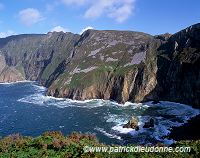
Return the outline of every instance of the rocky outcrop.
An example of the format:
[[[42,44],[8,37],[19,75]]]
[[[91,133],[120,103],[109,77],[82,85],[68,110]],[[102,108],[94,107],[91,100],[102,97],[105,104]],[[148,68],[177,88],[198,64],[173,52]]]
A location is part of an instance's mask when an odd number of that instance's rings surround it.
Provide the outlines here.
[[[132,128],[136,130],[139,130],[138,122],[138,118],[134,117],[132,117],[130,121],[122,127],[125,128]]]
[[[143,128],[149,128],[154,127],[154,123],[155,125],[154,121],[155,122],[153,118],[149,118],[151,119],[149,121],[145,122]]]
[[[154,36],[140,32],[124,31],[109,31],[87,30],[81,36],[71,33],[55,32],[42,35],[21,35],[0,39],[0,78],[2,82],[19,80],[24,79],[33,80],[37,80],[48,88],[47,95],[58,97],[64,97],[81,100],[98,98],[114,100],[121,103],[128,101],[135,102],[139,102],[151,100],[157,101],[161,100],[165,100],[189,104],[199,108],[200,102],[200,76],[199,72],[200,62],[200,24],[196,24],[173,35],[169,34]]]

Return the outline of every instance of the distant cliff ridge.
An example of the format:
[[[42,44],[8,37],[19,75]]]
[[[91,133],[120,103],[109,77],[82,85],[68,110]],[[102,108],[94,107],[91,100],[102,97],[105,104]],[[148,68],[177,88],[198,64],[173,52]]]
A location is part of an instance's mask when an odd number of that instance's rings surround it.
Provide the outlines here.
[[[136,102],[140,102],[150,100],[165,100],[189,104],[200,108],[200,24],[195,24],[173,35],[166,34],[155,36],[139,32],[127,31],[109,31],[87,30],[81,35],[59,32],[51,32],[47,34],[37,35],[18,35],[0,39],[0,82],[11,82],[25,79],[38,81],[48,88],[47,95],[58,97],[64,97],[81,100],[98,98],[114,100],[122,103],[127,101]]]

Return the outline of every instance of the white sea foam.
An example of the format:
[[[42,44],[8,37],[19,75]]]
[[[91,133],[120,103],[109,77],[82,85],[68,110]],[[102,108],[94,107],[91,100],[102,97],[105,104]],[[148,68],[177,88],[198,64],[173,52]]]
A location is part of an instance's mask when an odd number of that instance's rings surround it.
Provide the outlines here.
[[[33,94],[35,95],[31,95],[17,100],[19,102],[30,103],[28,104],[42,105],[49,100],[49,98],[41,94]]]
[[[37,91],[36,94],[30,95],[20,99],[18,99],[19,102],[23,102],[32,104],[45,105],[45,107],[48,103],[48,105],[55,106],[59,108],[74,107],[87,108],[92,109],[90,108],[95,108],[105,106],[116,106],[116,104],[114,101],[112,104],[112,102],[100,99],[95,99],[80,101],[82,100],[75,100],[64,98],[57,98],[50,96],[46,96],[43,94],[46,90],[46,88],[41,86],[34,85],[34,87],[36,90]]]
[[[73,107],[84,108],[93,109],[91,108],[96,108],[104,106],[109,106],[106,101],[98,99],[87,100],[81,101],[74,100],[68,99],[66,99],[62,102],[55,102],[57,103],[52,105],[56,105],[55,106],[60,108],[69,107]],[[111,103],[110,106],[112,106]]]
[[[18,100],[19,102],[23,102],[37,105],[48,106],[54,106],[58,108],[76,107],[77,108],[87,108],[89,109],[101,107],[106,107],[111,110],[107,112],[105,110],[105,115],[103,118],[107,124],[111,124],[110,130],[106,131],[100,127],[95,129],[111,138],[121,139],[120,134],[130,134],[134,137],[138,137],[138,142],[145,142],[145,137],[139,137],[142,134],[146,134],[147,137],[150,136],[156,140],[164,143],[169,144],[173,142],[173,140],[169,140],[165,138],[169,134],[172,127],[177,127],[182,125],[188,121],[188,120],[197,115],[200,114],[200,110],[192,108],[191,106],[177,103],[162,101],[157,104],[152,104],[152,102],[140,103],[135,103],[127,102],[124,104],[119,104],[115,102],[107,101],[109,100],[96,99],[80,101],[63,98],[56,98],[49,96],[45,96],[44,93],[47,89],[45,87],[39,86],[33,84],[34,89],[35,87],[36,92],[35,94],[27,96]],[[140,126],[138,132],[131,128],[123,128],[123,125],[127,123],[131,119],[132,115],[138,117],[139,121],[138,125]],[[155,124],[153,128],[143,128],[145,122],[149,121],[151,117],[155,120]]]
[[[97,128],[93,128],[96,130],[100,132],[106,136],[110,138],[114,138],[120,140],[122,140],[121,137],[114,134],[111,134],[105,131],[104,129],[96,127]]]
[[[36,91],[37,92],[42,92],[46,91],[46,88],[45,87],[34,84],[32,85],[33,87]]]
[[[125,107],[130,106],[130,109],[142,108],[146,108],[149,110],[153,108],[154,112],[154,114],[156,109],[156,113],[155,115],[151,115],[151,111],[149,111],[149,113],[149,115],[145,114],[144,116],[137,116],[137,114],[136,113],[130,114],[121,115],[117,114],[111,114],[107,117],[105,117],[106,121],[107,122],[112,123],[113,121],[114,125],[111,129],[115,131],[122,134],[130,134],[136,137],[145,132],[148,136],[149,135],[158,141],[159,141],[168,145],[173,143],[175,141],[164,138],[170,134],[172,127],[178,127],[184,124],[188,120],[197,115],[200,114],[200,110],[192,108],[191,106],[186,105],[177,103],[161,101],[159,104],[151,104],[151,102],[141,104],[137,104],[127,103]],[[137,131],[131,128],[123,128],[123,125],[128,122],[131,118],[133,116],[134,116],[138,117],[139,121],[138,126],[139,124],[139,130]],[[154,127],[152,128],[143,128],[143,127],[145,123],[146,122],[150,120],[152,117],[155,121]],[[144,142],[144,140],[140,140],[140,142]],[[176,119],[179,118],[180,122]],[[126,118],[129,117],[129,119]]]
[[[112,130],[118,131],[118,132],[122,134],[126,134],[130,133],[134,135],[135,134],[135,130],[131,128],[123,128],[123,126],[124,125],[120,124],[118,125],[117,125],[113,127],[112,126]]]
[[[134,103],[130,102],[126,102],[123,104],[114,103],[118,106],[123,107],[131,107],[132,109],[143,108],[147,108],[150,106],[148,104],[142,103]]]
[[[26,80],[21,80],[23,81],[10,82],[0,82],[0,85],[11,85],[21,83],[34,83],[34,81]]]
[[[57,98],[50,96],[44,96],[50,99],[48,100],[53,99],[51,100],[64,101],[67,99],[65,98]]]
[[[185,119],[190,119],[190,118],[200,114],[200,110],[199,109],[195,109],[188,105],[177,103],[166,101],[160,101],[160,104],[152,104],[148,106],[151,107],[158,107],[162,108],[161,110],[157,110],[162,116],[162,114],[169,115],[179,117],[185,117]]]

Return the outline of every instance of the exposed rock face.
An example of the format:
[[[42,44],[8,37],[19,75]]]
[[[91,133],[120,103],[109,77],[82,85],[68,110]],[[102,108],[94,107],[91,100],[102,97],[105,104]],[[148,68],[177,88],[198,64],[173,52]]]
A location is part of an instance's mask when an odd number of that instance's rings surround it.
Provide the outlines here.
[[[4,71],[3,70],[6,66],[6,62],[4,56],[0,55],[0,72]]]
[[[39,81],[48,88],[47,95],[58,97],[64,97],[81,100],[98,98],[114,100],[121,103],[128,101],[137,102],[152,100],[166,100],[184,103],[199,107],[200,105],[200,76],[199,72],[200,62],[200,24],[196,24],[173,35],[167,34],[156,36],[152,36],[144,33],[127,31],[105,31],[89,30],[84,32],[81,36],[70,33],[49,33],[45,35],[21,35],[0,39],[0,81],[4,82],[24,79],[35,80]]]
[[[61,33],[52,32],[54,33],[49,33],[45,35],[21,35],[13,36],[6,38],[0,39],[0,54],[4,56],[6,63],[9,67],[14,67],[18,70],[23,74],[27,80],[37,80],[45,82],[49,79],[49,77],[55,70],[63,60],[70,57],[74,47],[74,43],[78,40],[79,36],[71,33],[67,33],[59,32]]]
[[[14,82],[23,80],[26,78],[14,67],[10,67],[6,64],[6,60],[5,60],[4,56],[0,55],[0,82]]]
[[[156,64],[156,52],[153,50],[157,49],[159,42],[151,36],[147,34],[135,32],[107,31],[103,31],[87,30],[80,38],[75,47],[74,56],[63,74],[55,80],[49,88],[48,94],[57,97],[64,97],[81,100],[87,99],[98,98],[115,100],[118,102],[135,101],[139,102],[143,100],[145,96],[151,92],[156,87],[156,73],[157,69]]]
[[[138,118],[134,117],[132,117],[130,121],[122,127],[125,128],[132,128],[136,130],[139,130],[138,122]]]
[[[196,24],[171,36],[168,40],[161,45],[158,50],[157,61],[157,67],[159,68],[157,72],[157,85],[153,92],[156,92],[161,100],[169,100],[182,103],[188,104],[192,104],[193,106],[200,107],[200,24]]]
[[[25,80],[24,76],[17,70],[13,67],[7,67],[9,68],[5,68],[1,73],[0,78],[0,82],[13,82]]]

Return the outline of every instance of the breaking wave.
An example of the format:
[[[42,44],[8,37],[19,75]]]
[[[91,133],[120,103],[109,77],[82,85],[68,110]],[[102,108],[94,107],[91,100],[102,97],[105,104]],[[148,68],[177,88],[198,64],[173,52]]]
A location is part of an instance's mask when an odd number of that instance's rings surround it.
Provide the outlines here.
[[[158,104],[152,104],[151,102],[145,103],[141,105],[138,105],[137,108],[146,108],[146,111],[141,113],[139,112],[134,112],[134,111],[130,114],[126,114],[121,115],[111,114],[105,117],[106,121],[107,122],[111,122],[115,125],[112,128],[113,131],[123,134],[127,134],[131,135],[136,138],[137,138],[137,142],[141,142],[141,145],[144,141],[146,145],[147,142],[152,142],[152,140],[156,142],[161,142],[165,144],[171,144],[175,141],[167,138],[167,137],[170,133],[172,128],[174,127],[178,127],[182,125],[188,121],[190,119],[200,114],[200,110],[192,108],[193,107],[186,105],[177,103],[162,101]],[[139,124],[139,130],[137,131],[131,128],[123,128],[123,125],[129,121],[133,115],[137,117],[139,121],[138,126]],[[153,118],[155,122],[154,127],[152,128],[143,128],[143,127],[146,121],[147,122],[152,118]]]
[[[114,138],[119,140],[123,140],[122,139],[120,136],[106,132],[103,128],[99,128],[98,127],[94,128],[95,130],[100,132],[106,136],[110,138]]]
[[[35,83],[35,81],[25,80],[21,81],[17,81],[13,82],[0,82],[0,85],[13,85],[21,83]]]
[[[127,135],[129,135],[139,144],[157,142],[161,142],[167,144],[171,144],[175,141],[167,138],[172,128],[180,126],[187,122],[188,120],[197,115],[200,114],[199,110],[187,105],[165,101],[161,101],[157,104],[153,104],[152,102],[140,103],[135,103],[127,102],[124,104],[120,104],[106,100],[96,99],[81,101],[74,100],[63,98],[56,98],[48,96],[45,96],[46,88],[44,87],[33,84],[33,86],[35,93],[31,95],[26,96],[22,98],[18,99],[18,102],[23,102],[36,105],[45,106],[53,106],[59,108],[64,108],[71,107],[92,109],[100,107],[105,107],[108,109],[104,113],[105,116],[102,118],[109,126],[109,128],[101,127],[96,127],[93,129],[110,138],[121,140]],[[123,128],[123,125],[129,121],[132,116],[138,117],[139,123],[139,130],[137,131],[131,128]],[[152,118],[154,121],[154,128],[143,128],[144,124]]]

